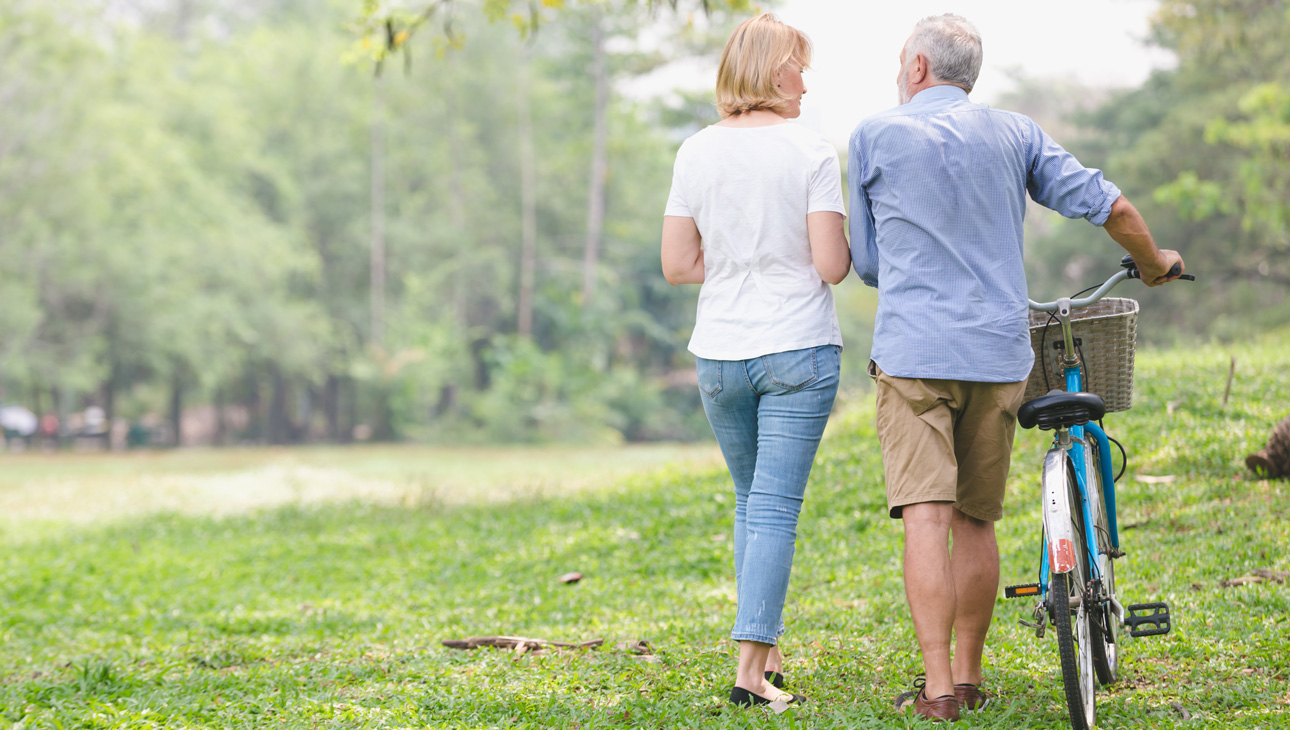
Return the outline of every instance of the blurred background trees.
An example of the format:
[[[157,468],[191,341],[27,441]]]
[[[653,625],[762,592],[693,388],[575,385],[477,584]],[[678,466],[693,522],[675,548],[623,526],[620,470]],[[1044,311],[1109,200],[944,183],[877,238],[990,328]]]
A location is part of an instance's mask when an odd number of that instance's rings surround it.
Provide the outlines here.
[[[10,0],[0,5],[0,401],[65,416],[96,405],[112,419],[146,424],[159,443],[290,443],[361,438],[478,441],[693,439],[706,435],[686,347],[697,289],[668,287],[658,271],[658,235],[675,149],[682,138],[717,118],[708,100],[684,94],[670,105],[624,97],[621,85],[683,54],[715,54],[746,1],[459,2],[449,17],[427,0],[399,15],[362,0]],[[1006,106],[1031,114],[1090,164],[1104,166],[1148,217],[1163,246],[1181,249],[1201,284],[1132,295],[1161,298],[1170,323],[1145,337],[1239,336],[1290,321],[1288,235],[1290,84],[1283,40],[1290,28],[1284,1],[1164,1],[1155,40],[1178,54],[1178,67],[1155,74],[1141,89],[1092,93],[1053,81],[1020,78]],[[1030,276],[1037,295],[1068,293],[1103,275],[1116,247],[1096,229],[1036,215],[1030,220]],[[858,384],[872,318],[873,295],[853,281],[836,290]]]
[[[379,74],[354,52],[353,4],[274,0],[17,1],[0,10],[0,400],[65,415],[95,404],[113,418],[152,419],[170,444],[196,439],[288,443],[326,439],[561,440],[690,439],[701,434],[683,352],[696,292],[668,287],[657,271],[657,235],[676,143],[700,120],[676,114],[660,125],[660,111],[611,93],[615,80],[652,70],[664,55],[639,51],[634,36],[657,22],[646,3],[564,8],[556,23],[535,36],[464,10],[453,16],[460,47],[444,48],[442,34],[427,34],[414,64],[392,63]],[[708,35],[681,20],[671,45],[685,53],[714,51]]]
[[[1139,337],[1158,342],[1202,335],[1227,339],[1245,338],[1290,323],[1290,58],[1284,40],[1290,37],[1290,4],[1282,0],[1162,0],[1153,25],[1154,42],[1177,55],[1176,68],[1155,72],[1141,88],[1096,92],[1068,87],[1053,95],[1054,85],[1031,81],[1018,87],[1018,95],[1038,107],[1037,119],[1077,125],[1070,137],[1059,138],[1086,163],[1104,169],[1143,213],[1160,246],[1181,251],[1198,284],[1116,294],[1136,298],[1153,311],[1151,321],[1168,325],[1139,330]],[[1036,216],[1034,235],[1028,239],[1031,291],[1072,291],[1097,281],[1107,262],[1122,253],[1102,232],[1081,223]],[[1024,106],[1024,99],[1013,98],[1000,105]]]

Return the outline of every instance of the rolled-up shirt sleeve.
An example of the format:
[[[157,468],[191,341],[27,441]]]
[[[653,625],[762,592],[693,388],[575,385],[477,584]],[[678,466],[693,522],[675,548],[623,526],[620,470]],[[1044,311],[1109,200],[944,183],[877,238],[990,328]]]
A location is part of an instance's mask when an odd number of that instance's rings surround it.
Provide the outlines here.
[[[1099,226],[1105,223],[1110,214],[1113,203],[1121,196],[1120,188],[1104,178],[1100,170],[1083,166],[1075,157],[1052,139],[1032,120],[1028,120],[1028,153],[1031,161],[1026,187],[1033,200],[1069,218],[1084,218]]]
[[[876,238],[876,227],[868,195],[863,186],[863,164],[857,130],[852,136],[848,146],[848,178],[850,213],[849,218],[850,250],[854,270],[865,284],[872,287],[878,287],[879,259]]]

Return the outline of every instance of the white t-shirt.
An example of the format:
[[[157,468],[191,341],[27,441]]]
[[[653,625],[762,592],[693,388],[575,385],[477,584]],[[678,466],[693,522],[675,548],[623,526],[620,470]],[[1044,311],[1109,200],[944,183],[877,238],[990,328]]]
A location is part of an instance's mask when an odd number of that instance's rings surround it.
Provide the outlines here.
[[[791,122],[768,126],[747,128],[709,126],[686,140],[679,149],[665,215],[693,218],[701,235],[704,252],[704,280],[700,290],[696,320],[688,350],[702,358],[716,360],[745,360],[769,354],[830,344],[843,345],[830,285],[823,281],[814,266],[807,231],[807,213],[829,211],[845,214],[837,152],[822,135]]]

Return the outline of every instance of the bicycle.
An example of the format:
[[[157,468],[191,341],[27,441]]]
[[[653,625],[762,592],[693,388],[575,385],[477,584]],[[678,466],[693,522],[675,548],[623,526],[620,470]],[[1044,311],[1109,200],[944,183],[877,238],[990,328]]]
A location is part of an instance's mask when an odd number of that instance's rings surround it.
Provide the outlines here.
[[[1096,721],[1096,683],[1111,685],[1118,677],[1120,628],[1124,626],[1134,638],[1168,634],[1171,628],[1169,608],[1163,601],[1123,606],[1116,592],[1114,561],[1126,555],[1121,548],[1115,509],[1115,481],[1124,474],[1113,475],[1109,438],[1100,423],[1105,413],[1130,407],[1133,331],[1128,320],[1108,326],[1111,338],[1119,337],[1120,354],[1108,368],[1120,381],[1102,384],[1116,401],[1109,406],[1099,394],[1087,391],[1091,374],[1084,357],[1084,341],[1074,330],[1081,321],[1091,323],[1084,329],[1091,335],[1109,336],[1095,331],[1092,319],[1073,322],[1072,313],[1102,300],[1118,283],[1140,276],[1130,255],[1123,257],[1120,270],[1083,299],[1065,297],[1052,302],[1029,302],[1031,311],[1048,314],[1048,320],[1037,325],[1032,315],[1032,333],[1041,328],[1036,361],[1046,382],[1049,376],[1048,329],[1055,318],[1060,324],[1060,337],[1052,343],[1054,359],[1064,379],[1065,390],[1042,388],[1049,392],[1024,403],[1017,414],[1021,427],[1055,431],[1054,443],[1045,456],[1041,477],[1043,508],[1042,550],[1038,583],[1007,586],[1007,598],[1038,596],[1031,621],[1020,620],[1041,638],[1050,624],[1056,632],[1065,697],[1074,730],[1088,730]],[[1136,301],[1122,299],[1133,306],[1124,308],[1136,316]],[[1178,275],[1178,265],[1168,275]]]

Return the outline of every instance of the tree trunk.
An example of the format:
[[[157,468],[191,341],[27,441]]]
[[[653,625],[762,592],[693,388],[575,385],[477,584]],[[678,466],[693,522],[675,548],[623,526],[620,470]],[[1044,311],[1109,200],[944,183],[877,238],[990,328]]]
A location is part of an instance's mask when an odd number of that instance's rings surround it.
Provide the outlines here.
[[[42,404],[42,392],[43,388],[39,382],[33,382],[31,394],[32,400],[32,409],[38,419],[42,419],[45,414]]]
[[[248,367],[246,374],[246,397],[244,404],[247,410],[248,421],[246,436],[261,444],[264,440],[265,434],[265,420],[262,411],[262,400],[260,396],[260,385],[258,376],[254,370]]]
[[[221,387],[216,389],[213,400],[216,421],[214,439],[214,444],[218,446],[224,446],[227,442],[227,425],[225,415],[225,398],[224,389]]]
[[[114,359],[111,364],[108,377],[101,385],[101,392],[106,426],[110,433],[115,416],[115,388],[118,377],[118,364]]]
[[[280,371],[274,368],[272,379],[272,390],[266,429],[266,438],[271,445],[285,445],[289,440],[289,434],[290,426],[288,421],[287,404],[287,384]]]
[[[118,366],[114,357],[110,367],[108,378],[103,383],[100,388],[104,415],[102,442],[103,449],[107,451],[113,450],[113,427],[115,419],[115,387],[118,376]]]
[[[589,188],[586,238],[584,247],[582,305],[584,309],[590,305],[596,288],[598,258],[604,221],[607,171],[607,118],[609,98],[609,82],[601,15],[596,11],[592,28],[593,56],[593,72],[595,91],[593,146]]]
[[[183,395],[184,383],[182,369],[177,367],[172,376],[169,418],[172,436],[172,446],[177,448],[183,446],[182,421]]]
[[[390,381],[380,380],[374,387],[376,401],[374,405],[374,414],[375,418],[372,430],[372,438],[377,441],[386,442],[395,440],[396,434],[393,427],[391,401],[392,395]]]
[[[521,247],[517,320],[517,333],[520,337],[528,338],[532,337],[536,254],[536,182],[530,74],[530,60],[526,52],[519,69],[519,92],[518,96],[519,116],[518,124],[521,177]]]
[[[454,236],[459,237],[460,242],[474,247],[481,243],[467,236],[467,225],[466,212],[469,208],[463,176],[465,162],[462,158],[462,153],[465,143],[461,138],[459,125],[454,117],[450,117],[447,122],[450,169],[449,187],[452,201],[449,211],[449,218]],[[449,299],[452,304],[452,318],[464,328],[467,324],[467,294],[470,281],[462,281],[460,277],[453,277]],[[459,108],[454,87],[450,86],[445,95],[446,109],[455,110]]]
[[[311,423],[313,418],[314,404],[316,394],[312,385],[305,385],[298,393],[298,398],[296,402],[296,416],[292,424],[292,441],[297,444],[308,443],[311,439]]]
[[[457,386],[454,384],[448,384],[441,387],[439,397],[434,410],[434,417],[441,418],[450,412],[455,409],[457,398]]]
[[[340,406],[340,379],[334,375],[329,375],[325,384],[323,398],[323,407],[327,424],[327,439],[333,443],[341,443]]]
[[[341,438],[345,442],[352,442],[354,438],[354,430],[358,423],[358,410],[357,387],[353,378],[346,378],[343,383],[343,393],[346,406],[345,410],[347,421]]]
[[[379,76],[374,79],[372,118],[370,133],[371,168],[370,187],[370,345],[378,348],[383,345],[386,265],[385,238],[385,127],[382,81]]]

